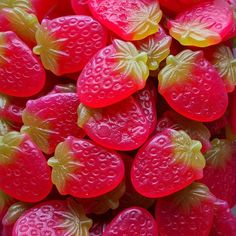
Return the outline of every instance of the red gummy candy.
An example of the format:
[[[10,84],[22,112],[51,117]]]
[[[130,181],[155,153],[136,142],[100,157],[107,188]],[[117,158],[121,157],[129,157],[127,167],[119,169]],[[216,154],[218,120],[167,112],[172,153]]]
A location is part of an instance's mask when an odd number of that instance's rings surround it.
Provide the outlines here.
[[[198,51],[185,50],[175,56],[170,55],[167,59],[167,64],[160,72],[158,76],[159,82],[159,91],[173,109],[182,115],[190,119],[203,122],[212,121],[221,117],[226,111],[228,103],[228,96],[223,82],[219,74],[213,66],[203,56],[203,51]]]
[[[11,132],[0,138],[0,179],[0,188],[5,192],[11,196],[21,201],[30,202],[36,202],[41,200],[47,196],[51,190],[52,184],[50,177],[51,171],[47,164],[46,159],[38,148],[31,140],[28,135],[15,132]]]
[[[61,142],[70,135],[74,135],[75,137],[82,138],[85,134],[82,129],[77,126],[77,107],[79,106],[80,102],[76,94],[77,93],[57,93],[41,97],[35,100],[29,100],[23,113],[22,119],[24,124],[21,130],[21,132],[29,134],[32,139],[39,147],[44,153],[48,154],[52,154],[55,150],[57,144]]]
[[[205,165],[205,160],[200,151],[202,146],[200,142],[193,140],[183,131],[177,131],[170,129],[165,129],[165,130],[155,135],[154,137],[147,141],[145,145],[140,148],[134,160],[131,171],[131,180],[136,190],[141,194],[147,197],[156,198],[169,195],[182,189],[193,182],[194,180],[202,178],[203,174],[203,169]]]
[[[159,227],[160,235],[167,236],[185,236],[189,235],[196,236],[208,236],[212,227],[214,211],[214,203],[215,199],[209,191],[207,187],[202,184],[197,183],[193,183],[193,184],[182,190],[168,197],[159,199],[156,206],[156,216],[158,227]]]
[[[219,139],[215,138],[217,139],[212,140],[212,148],[205,154],[206,164],[203,174],[204,173],[203,177],[200,181],[206,185],[207,185],[210,190],[216,197],[221,199],[227,201],[230,207],[233,207],[236,203],[236,157],[234,144],[231,144],[229,140]]]
[[[77,72],[83,69],[83,68],[92,56],[98,51],[106,45],[107,35],[106,31],[99,22],[88,16],[65,16],[50,20],[44,19],[41,24],[36,33],[37,46],[33,50],[35,54],[40,55],[43,64],[45,68],[51,71],[56,75],[60,75]]]
[[[150,213],[145,209],[140,207],[131,207],[126,209],[121,212],[111,221],[106,228],[104,234],[103,232],[103,236],[112,236],[131,235],[145,235],[156,236],[158,235],[158,231],[156,223],[154,219]]]
[[[78,109],[78,125],[83,128],[87,135],[93,140],[99,144],[103,146],[111,149],[120,150],[132,150],[136,149],[140,146],[145,142],[149,135],[150,126],[146,118],[146,117],[138,103],[131,97],[130,97],[118,103],[104,108],[98,109],[91,109],[81,104]]]
[[[36,56],[34,56],[32,52],[28,46],[19,39],[15,33],[11,32],[4,32],[0,34],[0,74],[1,78],[0,83],[0,92],[8,95],[20,97],[28,97],[33,95],[39,92],[43,88],[45,81],[45,72],[41,64]]]
[[[111,191],[119,185],[124,176],[124,165],[119,155],[115,152],[104,148],[88,140],[78,139],[69,136],[66,140],[58,145],[55,151],[55,156],[49,159],[48,163],[52,168],[52,180],[59,192],[63,195],[69,194],[75,197],[82,198],[88,198],[97,197]]]
[[[147,54],[144,52],[139,53],[135,46],[132,43],[119,40],[114,40],[112,44],[104,48],[97,53],[84,68],[79,77],[77,84],[77,92],[82,103],[92,108],[102,107],[110,105],[125,99],[138,90],[143,89],[149,74],[148,68],[146,64],[147,60]]]
[[[124,40],[128,40],[130,41],[143,39],[148,36],[157,32],[159,27],[158,24],[162,17],[162,13],[159,8],[158,1],[150,0],[118,0],[91,0],[87,2],[94,17],[97,19],[110,30],[112,31]]]
[[[37,205],[28,210],[19,218],[14,226],[13,232],[12,236],[39,235],[67,236],[78,235],[89,235],[89,229],[92,225],[92,219],[87,218],[81,205],[80,205],[71,199],[63,200],[56,200],[44,202]]]
[[[213,45],[220,43],[229,32],[233,26],[234,21],[233,16],[233,12],[229,5],[225,1],[217,0],[210,0],[198,4],[187,10],[182,12],[177,16],[175,20],[169,21],[168,26],[171,36],[177,40],[183,45],[190,46],[205,47]]]

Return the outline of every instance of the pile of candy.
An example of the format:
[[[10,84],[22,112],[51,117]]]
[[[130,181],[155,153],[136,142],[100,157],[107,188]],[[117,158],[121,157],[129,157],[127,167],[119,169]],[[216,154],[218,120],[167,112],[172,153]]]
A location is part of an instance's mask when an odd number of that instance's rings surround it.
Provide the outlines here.
[[[236,218],[231,211],[236,203],[236,51],[236,1],[229,0],[49,0],[0,0],[0,221],[0,236],[197,236],[236,236]]]

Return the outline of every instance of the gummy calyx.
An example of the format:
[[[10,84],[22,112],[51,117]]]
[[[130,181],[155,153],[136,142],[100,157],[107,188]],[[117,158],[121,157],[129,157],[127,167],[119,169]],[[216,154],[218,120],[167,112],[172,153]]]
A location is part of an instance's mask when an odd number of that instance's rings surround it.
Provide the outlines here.
[[[196,51],[196,52],[189,50],[185,50],[175,56],[171,55],[168,56],[166,60],[167,64],[160,72],[158,76],[160,90],[168,89],[169,87],[173,85],[182,83],[188,79],[192,79],[188,77],[194,67],[196,66],[197,60],[203,57],[203,52],[201,51]]]
[[[207,186],[201,183],[200,183],[195,182],[188,186],[184,189],[176,193],[172,196],[170,197],[173,197],[173,202],[176,207],[180,207],[181,208],[187,212],[190,212],[192,207],[196,207],[201,204],[202,201],[211,201],[215,199],[215,198],[210,192]]]
[[[180,163],[186,166],[187,167],[191,167],[197,169],[203,169],[205,166],[205,159],[201,152],[202,145],[199,141],[193,140],[188,136],[188,134],[183,131],[179,131],[171,130],[173,144],[174,154],[174,158],[175,162]]]
[[[60,57],[68,57],[69,55],[63,51],[61,50],[62,46],[62,42],[63,43],[67,40],[66,38],[56,39],[53,36],[49,31],[42,26],[40,26],[37,31],[36,34],[36,40],[38,45],[33,48],[33,52],[37,55],[40,55],[43,64],[45,68],[53,72],[54,74],[59,75],[58,72],[58,61]]]
[[[81,103],[78,108],[77,112],[78,116],[78,120],[77,123],[80,128],[83,128],[86,123],[87,123],[91,116],[95,113],[95,109],[92,109],[87,107]],[[98,112],[101,109],[97,109]]]
[[[73,153],[70,151],[70,147],[68,145],[66,141],[65,141],[58,144],[55,151],[55,156],[48,159],[48,165],[52,167],[52,181],[56,186],[58,190],[62,195],[63,193],[66,182],[70,179],[76,178],[77,177],[73,175],[75,170],[80,168],[81,164],[78,160],[73,157]]]
[[[1,0],[0,3],[0,8],[1,10],[5,8],[13,8],[18,7],[26,11],[31,11],[31,4],[29,0],[19,0],[21,1],[17,0]]]
[[[221,140],[216,138],[211,141],[212,147],[207,153],[205,153],[206,162],[213,166],[223,168],[227,162],[231,158],[232,154],[232,145],[234,145],[230,143],[230,141],[221,139],[223,140]]]
[[[18,132],[13,132],[15,131],[11,132],[10,132],[5,135],[0,137],[0,164],[9,164],[14,160],[14,156],[17,151],[19,150],[19,146],[23,140],[24,139],[24,135],[23,135]]]
[[[64,218],[63,222],[53,227],[60,229],[65,229],[66,233],[66,235],[78,235],[89,236],[89,229],[90,229],[92,225],[92,221],[91,219],[86,217],[83,207],[70,198],[67,201],[68,211],[55,211],[55,215],[57,215]]]
[[[149,75],[149,70],[147,65],[148,57],[147,53],[145,52],[141,52],[139,53],[136,47],[132,43],[119,40],[113,40],[113,45],[116,50],[116,52],[114,56],[113,57],[117,63],[115,70],[121,71],[121,72],[132,76],[141,83],[147,79]]]

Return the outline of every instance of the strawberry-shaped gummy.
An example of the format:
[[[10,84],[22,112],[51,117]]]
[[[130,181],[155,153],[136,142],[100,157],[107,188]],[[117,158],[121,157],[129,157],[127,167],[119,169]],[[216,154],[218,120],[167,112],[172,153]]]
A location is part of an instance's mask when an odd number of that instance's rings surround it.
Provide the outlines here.
[[[103,146],[111,149],[120,150],[132,150],[136,149],[144,143],[149,136],[149,132],[150,126],[146,118],[146,117],[138,103],[137,103],[133,97],[130,97],[120,102],[103,108],[97,109],[92,109],[81,104],[78,109],[78,124],[86,133],[90,138],[99,144]]]
[[[162,14],[157,1],[149,0],[138,0],[140,1],[132,0],[118,0],[120,1],[112,0],[89,0],[88,4],[92,13],[94,17],[98,20],[110,30],[112,31],[124,40],[130,40],[128,41],[144,39],[148,36],[157,32],[159,27],[158,23],[161,20]]]
[[[39,149],[26,134],[21,134],[17,132],[10,132],[4,136],[0,137],[0,188],[5,192],[11,196],[19,200],[29,202],[36,202],[41,200],[45,198],[49,193],[51,189],[52,185],[51,178],[50,180],[51,171],[47,164],[46,159],[42,153]]]
[[[202,51],[197,51],[185,50],[175,56],[171,55],[167,57],[167,64],[160,72],[158,76],[159,82],[159,93],[165,98],[167,102],[175,111],[188,118],[199,121],[204,121],[204,122],[216,120],[222,116],[226,110],[228,103],[228,96],[223,82],[219,74],[216,70],[213,65],[208,62],[204,57]]]
[[[223,45],[221,45],[208,52],[206,50],[206,56],[208,56],[210,61],[215,67],[219,73],[224,82],[227,92],[231,92],[234,90],[236,83],[236,59],[234,58],[232,50],[227,46]]]
[[[71,0],[71,4],[74,11],[77,15],[91,15],[89,8],[87,3],[90,1],[87,0]]]
[[[106,45],[106,31],[99,22],[88,16],[84,16],[66,16],[53,19],[52,20],[44,19],[41,24],[36,33],[37,46],[33,50],[35,54],[40,55],[43,64],[46,69],[51,71],[57,75],[62,75],[68,73],[72,73],[80,71],[94,54]]]
[[[37,17],[33,14],[28,13],[20,8],[16,8],[10,9],[12,8],[7,8],[0,11],[0,15],[1,14],[5,17],[9,24],[9,29],[14,32],[26,43],[31,47],[35,46],[36,44],[35,34],[38,26],[39,26],[39,23]]]
[[[180,13],[175,19],[176,20],[169,21],[168,25],[169,31],[171,36],[177,40],[183,45],[202,47],[206,47],[212,45],[220,43],[229,32],[233,26],[234,19],[233,18],[233,12],[230,6],[225,1],[217,0],[209,0],[198,4]]]
[[[157,110],[156,106],[157,100],[157,92],[154,84],[152,80],[150,79],[149,79],[146,84],[145,88],[135,93],[134,96],[133,96],[140,106],[144,113],[149,124],[149,134],[150,134],[155,130],[157,121]]]
[[[28,134],[44,153],[49,154],[53,153],[58,143],[62,142],[66,138],[70,135],[81,138],[85,135],[83,130],[77,126],[77,107],[79,106],[80,102],[76,94],[77,93],[55,93],[57,94],[52,94],[41,97],[35,100],[29,100],[23,113],[22,117],[24,125],[20,131]]]
[[[69,236],[76,236],[78,235],[85,236],[89,235],[89,230],[92,225],[92,220],[87,217],[84,212],[83,208],[78,203],[71,199],[65,200],[54,200],[41,203],[33,207],[25,212],[17,221],[14,227],[12,236],[38,235]]]
[[[213,220],[214,212],[214,205],[215,197],[211,194],[209,190],[205,185],[198,183],[193,183],[193,184],[182,190],[168,197],[159,199],[156,206],[156,218],[160,233],[160,235],[165,236],[185,236],[189,235],[196,236],[208,236],[210,232]]]
[[[141,194],[147,197],[154,198],[166,196],[178,191],[178,190],[182,189],[193,182],[194,180],[202,178],[203,174],[203,169],[205,165],[205,160],[201,152],[202,144],[198,141],[193,140],[183,131],[178,131],[170,129],[165,129],[165,130],[157,134],[152,138],[143,146],[140,148],[134,160],[131,171],[131,180],[136,190]]]
[[[224,200],[217,199],[214,204],[214,216],[213,225],[211,231],[210,236],[235,236],[236,234],[236,218],[232,213],[230,208],[227,202],[223,201]]]
[[[169,128],[177,130],[184,130],[191,138],[192,139],[200,141],[202,145],[202,147],[201,151],[204,153],[208,150],[210,149],[211,145],[210,140],[211,134],[207,127],[202,123],[196,121],[190,120],[173,111],[168,111],[163,114],[163,117],[159,118],[157,122],[156,131],[156,132],[160,132],[165,129]]]
[[[88,198],[97,197],[111,191],[120,184],[124,176],[124,164],[120,157],[120,155],[113,151],[104,148],[88,140],[75,138],[71,136],[58,145],[55,151],[55,156],[49,159],[48,163],[52,168],[52,181],[56,186],[60,194],[64,195],[68,194],[80,198]]]
[[[29,47],[24,43],[18,37],[15,33],[9,31],[0,33],[0,77],[1,75],[0,84],[0,92],[5,94],[20,97],[24,97],[31,96],[39,92],[43,88],[45,81],[45,72],[37,57],[33,55],[33,54]]]
[[[18,104],[14,102],[11,98],[0,94],[0,118],[3,119],[20,124],[22,124],[22,116],[23,108],[24,110],[23,104],[18,105]]]
[[[126,209],[121,212],[110,222],[106,228],[104,234],[103,232],[103,236],[111,236],[130,235],[144,235],[157,236],[158,234],[157,226],[155,221],[153,217],[146,209],[139,207],[131,207]]]
[[[217,139],[212,140],[212,148],[205,154],[206,164],[204,171],[204,176],[200,181],[208,186],[210,190],[216,197],[221,199],[227,201],[230,207],[233,207],[236,203],[236,157],[234,144],[232,144],[227,140],[221,139]]]
[[[111,209],[113,210],[118,208],[119,206],[119,200],[123,195],[125,191],[126,187],[125,186],[125,181],[123,180],[115,189],[101,196],[96,198],[82,199],[77,199],[79,203],[81,203],[87,213],[91,214],[91,213],[99,215],[106,213],[107,211]]]
[[[135,92],[144,88],[149,74],[148,66],[146,65],[148,57],[144,51],[139,53],[135,46],[130,42],[126,42],[119,40],[114,40],[112,44],[99,51],[89,62],[84,68],[78,79],[77,86],[77,92],[82,103],[93,108],[102,107],[116,103],[126,98]]]
[[[3,228],[3,232],[2,230],[3,236],[12,236],[12,232],[14,225],[17,220],[25,211],[29,209],[32,205],[31,203],[19,202],[15,202],[17,203],[12,204],[8,209],[2,220]]]
[[[160,62],[164,60],[170,53],[171,39],[171,37],[166,34],[163,28],[160,27],[157,33],[154,34],[145,38],[145,39],[134,42],[138,50],[146,52],[148,56],[148,60],[147,63],[149,70],[157,70],[159,67]]]

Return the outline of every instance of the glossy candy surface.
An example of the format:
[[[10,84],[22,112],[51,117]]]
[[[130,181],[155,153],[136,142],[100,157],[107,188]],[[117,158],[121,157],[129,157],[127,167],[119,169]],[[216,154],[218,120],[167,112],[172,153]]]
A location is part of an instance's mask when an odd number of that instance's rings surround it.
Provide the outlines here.
[[[228,103],[228,98],[226,90],[222,80],[219,74],[213,66],[204,57],[202,51],[197,51],[185,50],[175,56],[171,55],[167,57],[167,64],[160,72],[158,76],[159,84],[158,88],[159,92],[173,109],[182,115],[188,118],[199,121],[203,121],[205,122],[214,120],[221,117],[225,113]]]
[[[157,134],[145,143],[145,145],[140,148],[134,160],[131,171],[131,180],[136,190],[141,194],[147,197],[154,198],[166,196],[178,191],[182,189],[193,182],[194,180],[202,178],[203,174],[203,169],[205,165],[205,159],[200,151],[202,146],[200,142],[193,140],[183,131],[176,131],[171,129],[167,129]]]
[[[119,40],[114,40],[111,45],[108,46],[99,51],[89,62],[84,68],[78,79],[77,86],[77,93],[82,103],[86,105],[94,108],[107,106],[123,100],[138,90],[143,89],[149,74],[149,71],[146,63],[148,58],[146,52],[139,52],[131,42],[126,42]]]
[[[100,196],[112,190],[119,185],[124,176],[124,165],[119,155],[113,151],[108,150],[88,140],[83,139],[79,139],[72,137],[68,137],[66,140],[58,145],[55,152],[55,156],[49,159],[48,163],[52,168],[52,181],[56,186],[59,192],[64,195],[68,194],[80,198],[88,198]]]
[[[22,97],[26,97],[31,96],[39,92],[43,88],[45,81],[45,72],[40,62],[36,56],[34,56],[32,52],[28,46],[24,42],[19,39],[15,33],[8,31],[10,32],[0,32],[0,73],[1,77],[0,82],[0,93],[13,96]]]
[[[57,236],[70,235],[89,235],[88,231],[92,224],[92,220],[87,217],[86,216],[82,207],[72,199],[63,200],[55,200],[41,203],[35,206],[24,213],[17,221],[14,227],[13,232],[13,236],[23,236],[27,234],[30,235],[36,234],[37,235],[53,235]]]
[[[233,12],[229,5],[225,1],[217,0],[210,0],[196,5],[182,12],[177,16],[175,20],[169,21],[168,25],[169,31],[171,36],[179,41],[183,45],[188,46],[205,47],[213,45],[220,43],[229,32],[233,26],[234,21],[233,16]]]
[[[11,196],[19,200],[29,202],[35,202],[39,201],[43,199],[48,195],[51,190],[52,184],[50,177],[51,171],[47,164],[46,159],[38,148],[27,135],[16,132],[10,132],[4,136],[0,137],[0,154],[0,188],[5,192]]]
[[[104,231],[103,236],[107,236],[130,235],[136,234],[139,235],[146,235],[155,236],[158,234],[157,230],[157,226],[155,221],[151,214],[146,210],[142,208],[136,207],[132,207],[126,209],[118,214],[106,228],[105,233]]]
[[[115,104],[104,108],[98,109],[91,109],[81,104],[78,109],[78,124],[86,133],[91,139],[103,146],[111,149],[120,150],[133,150],[137,148],[143,144],[146,140],[148,138],[150,126],[149,125],[145,115],[141,108],[134,98],[130,97],[120,102]]]
[[[44,19],[41,24],[36,33],[36,37],[37,45],[34,49],[34,53],[40,56],[44,67],[57,75],[64,75],[62,74],[77,72],[81,70],[95,53],[105,46],[106,42],[106,31],[99,22],[88,16],[84,16],[68,16],[56,18],[52,20]]]
[[[201,184],[194,183],[185,189],[177,193],[165,198],[158,200],[156,206],[156,215],[157,223],[159,227],[160,235],[171,236],[176,235],[191,235],[195,236],[199,235],[204,236],[208,236],[210,232],[213,220],[214,212],[214,204],[215,198],[211,194],[207,187]]]
[[[27,133],[45,154],[52,154],[55,150],[57,144],[61,142],[70,135],[74,135],[76,137],[81,138],[85,135],[82,129],[79,128],[76,123],[77,121],[77,107],[79,106],[80,102],[76,94],[74,93],[58,93],[44,96],[43,96],[35,100],[28,101],[25,109],[22,116],[24,124],[21,129],[21,133]]]
[[[124,40],[139,40],[157,32],[159,27],[158,23],[161,20],[162,14],[157,1],[149,0],[138,0],[140,1],[132,0],[122,0],[118,1],[114,0],[91,0],[87,2],[94,17],[98,20],[110,30],[121,37]]]

